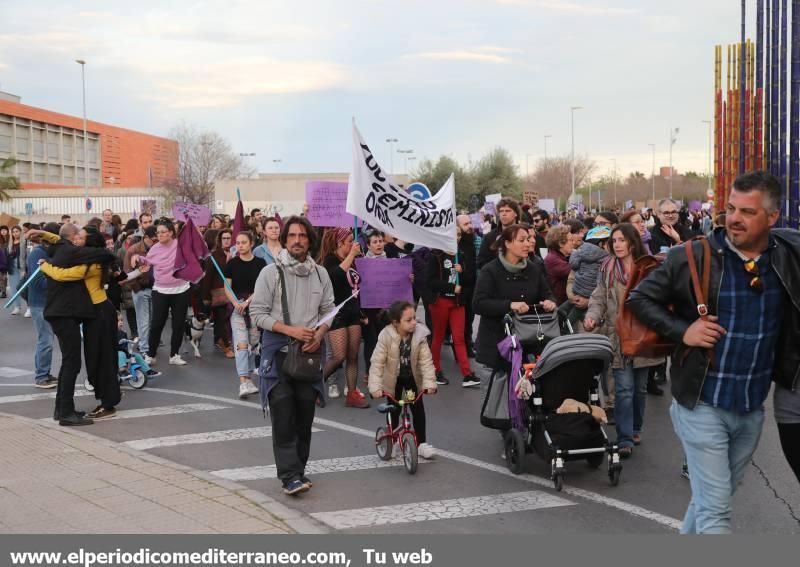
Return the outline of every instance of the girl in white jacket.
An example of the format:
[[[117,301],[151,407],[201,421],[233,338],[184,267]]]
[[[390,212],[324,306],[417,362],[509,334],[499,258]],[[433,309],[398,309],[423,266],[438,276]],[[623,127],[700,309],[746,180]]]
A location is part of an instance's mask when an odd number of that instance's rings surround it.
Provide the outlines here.
[[[399,301],[392,304],[385,313],[388,323],[379,335],[376,347],[372,355],[368,385],[369,391],[373,398],[382,398],[387,392],[400,400],[403,390],[418,393],[421,389],[427,394],[435,394],[437,390],[435,371],[431,350],[426,339],[430,333],[426,327],[416,321],[414,307],[410,302]],[[428,459],[434,457],[434,449],[426,440],[426,422],[423,398],[410,406],[414,427],[419,445],[419,455]],[[392,413],[392,423],[396,426],[399,422],[400,408]]]

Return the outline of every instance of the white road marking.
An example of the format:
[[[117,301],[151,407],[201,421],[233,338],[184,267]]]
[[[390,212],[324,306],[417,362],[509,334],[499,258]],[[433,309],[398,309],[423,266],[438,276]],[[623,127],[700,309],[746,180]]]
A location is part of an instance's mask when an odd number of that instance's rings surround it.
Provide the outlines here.
[[[246,428],[190,434],[149,438],[125,442],[125,446],[140,450],[145,450],[158,448],[211,443],[238,440],[272,437],[272,426]],[[312,428],[312,432],[320,432],[320,429]]]
[[[471,497],[367,508],[327,512],[312,513],[311,516],[335,529],[347,529],[361,527],[474,517],[576,505],[575,503],[541,491],[520,492]]]
[[[404,466],[401,458],[396,457],[389,461],[383,461],[374,453],[373,455],[327,459],[308,462],[305,469],[307,476],[330,473]],[[216,476],[235,481],[244,481],[264,479],[277,477],[276,465],[267,465],[218,470],[210,473]],[[420,459],[419,464],[429,463],[431,461]]]
[[[29,382],[27,383],[10,383],[8,384],[4,383],[0,383],[0,387],[32,387],[34,386],[34,382]]]
[[[565,486],[562,493],[574,496],[613,508],[637,517],[642,517],[674,530],[679,530],[682,524],[681,520],[664,515],[630,503],[578,488]],[[527,482],[552,489],[552,481],[546,478],[536,476],[529,474],[515,475],[504,467],[455,453],[442,450],[437,447],[437,456],[443,457]],[[260,404],[256,403],[229,399],[218,396],[167,389],[154,388],[148,390],[168,394],[195,397],[201,399],[212,400],[234,405],[253,408],[260,411]],[[369,438],[374,440],[374,431],[364,429],[321,418],[315,417],[314,423],[329,429],[336,429]],[[605,480],[598,471],[598,478]],[[623,480],[625,472],[623,469]]]
[[[166,406],[126,410],[118,410],[114,419],[127,419],[182,414],[203,411],[208,411],[226,409],[230,408],[227,406],[199,403],[201,404],[193,404]],[[41,421],[46,421],[50,418],[42,418]]]
[[[0,367],[0,377],[5,378],[13,378],[32,375],[35,373],[34,371],[11,367]]]
[[[7,404],[49,399],[55,399],[56,393],[54,390],[49,392],[43,393],[8,396],[0,397],[0,404]],[[93,396],[94,393],[83,390],[78,390],[74,392],[74,397],[78,397]]]

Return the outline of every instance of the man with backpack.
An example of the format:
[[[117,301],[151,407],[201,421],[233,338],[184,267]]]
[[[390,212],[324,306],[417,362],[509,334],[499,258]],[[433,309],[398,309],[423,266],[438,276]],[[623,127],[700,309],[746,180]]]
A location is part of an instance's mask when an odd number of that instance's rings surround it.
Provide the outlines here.
[[[698,240],[671,250],[664,263],[631,292],[626,304],[643,323],[675,344],[670,371],[673,400],[670,411],[674,428],[686,453],[692,492],[681,533],[731,533],[731,499],[757,446],[764,421],[764,404],[772,379],[785,388],[795,391],[800,360],[800,302],[797,298],[800,285],[800,233],[793,230],[772,230],[780,215],[781,182],[768,172],[752,172],[736,178],[727,205],[726,227],[715,230],[707,240]]]

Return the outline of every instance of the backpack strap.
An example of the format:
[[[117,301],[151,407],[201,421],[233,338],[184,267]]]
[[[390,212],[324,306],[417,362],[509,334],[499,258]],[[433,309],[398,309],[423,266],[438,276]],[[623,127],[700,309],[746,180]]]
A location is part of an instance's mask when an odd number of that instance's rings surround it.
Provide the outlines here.
[[[707,239],[703,237],[687,241],[685,245],[690,273],[697,304],[697,312],[703,320],[707,320],[709,312],[707,303],[710,284],[711,260],[711,253],[710,246]],[[703,250],[702,284],[701,284],[693,249],[693,244],[695,240],[700,240]]]

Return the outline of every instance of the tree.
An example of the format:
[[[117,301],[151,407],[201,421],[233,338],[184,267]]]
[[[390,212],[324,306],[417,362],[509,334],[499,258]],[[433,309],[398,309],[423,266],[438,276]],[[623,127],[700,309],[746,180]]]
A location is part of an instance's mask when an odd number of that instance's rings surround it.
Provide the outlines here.
[[[544,159],[538,161],[536,168],[525,184],[527,190],[539,192],[539,198],[550,198],[565,202],[570,197],[572,188],[572,163],[570,155],[548,157],[545,163]],[[576,193],[588,192],[588,187],[584,190],[580,189],[589,183],[591,177],[597,169],[597,164],[587,156],[575,156],[575,181]]]
[[[242,158],[234,152],[228,142],[217,133],[199,129],[195,126],[182,123],[172,129],[169,137],[178,141],[177,170],[177,179],[166,184],[164,197],[171,202],[181,200],[197,204],[209,204],[214,197],[215,185],[217,181],[252,175],[252,168],[246,167]]]
[[[11,195],[10,191],[19,190],[21,187],[19,179],[13,175],[9,175],[10,170],[12,169],[16,162],[16,160],[12,158],[7,158],[0,163],[0,201],[6,201],[11,199]]]
[[[479,161],[474,167],[474,171],[477,193],[483,197],[489,194],[500,194],[520,199],[522,190],[522,180],[517,172],[517,168],[510,153],[503,148],[497,147]]]

